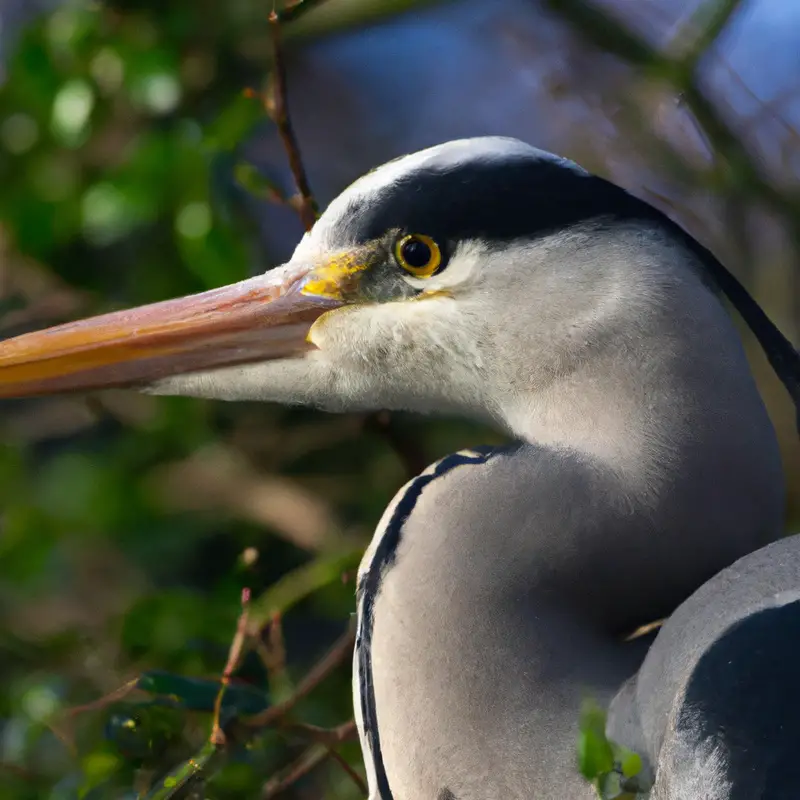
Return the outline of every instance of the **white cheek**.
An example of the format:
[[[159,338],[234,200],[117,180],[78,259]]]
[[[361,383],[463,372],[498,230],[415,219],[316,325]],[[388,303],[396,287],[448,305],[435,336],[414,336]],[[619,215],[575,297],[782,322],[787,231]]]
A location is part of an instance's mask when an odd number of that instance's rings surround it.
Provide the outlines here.
[[[481,354],[480,333],[465,315],[464,310],[456,301],[443,297],[340,309],[323,316],[312,327],[309,338],[320,350],[320,356],[342,367],[348,366],[363,369],[368,366],[372,370],[382,367],[391,370],[401,369],[405,375],[410,370],[421,377],[422,372],[473,375],[485,365]]]

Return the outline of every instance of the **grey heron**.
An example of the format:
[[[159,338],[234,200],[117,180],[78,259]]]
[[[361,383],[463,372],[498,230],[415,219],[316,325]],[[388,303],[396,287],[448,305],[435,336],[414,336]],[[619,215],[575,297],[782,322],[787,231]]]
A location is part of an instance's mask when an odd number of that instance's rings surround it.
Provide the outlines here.
[[[457,140],[394,160],[363,176],[333,201],[286,265],[231,287],[27,334],[0,345],[0,397],[134,385],[155,393],[307,404],[334,411],[376,409],[458,413],[490,421],[514,437],[514,446],[459,452],[439,461],[402,488],[384,514],[361,563],[357,590],[358,632],[354,663],[354,702],[372,800],[485,800],[489,798],[590,798],[595,792],[576,772],[574,750],[580,705],[587,693],[608,703],[642,662],[642,646],[621,640],[626,632],[671,612],[721,569],[780,536],[784,517],[783,477],[775,434],[752,377],[739,337],[716,289],[721,286],[751,325],[796,403],[800,402],[798,355],[743,289],[706,250],[654,208],[571,162],[508,138]],[[658,666],[624,687],[612,706],[612,724],[658,761],[663,735],[642,735],[648,677]],[[662,713],[674,698],[659,698]]]

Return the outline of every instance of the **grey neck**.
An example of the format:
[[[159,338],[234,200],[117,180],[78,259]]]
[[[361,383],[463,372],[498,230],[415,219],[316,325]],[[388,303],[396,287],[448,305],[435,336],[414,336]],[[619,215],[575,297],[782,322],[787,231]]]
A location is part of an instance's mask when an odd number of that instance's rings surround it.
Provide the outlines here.
[[[563,577],[569,601],[614,630],[667,613],[720,568],[781,534],[784,515],[784,483],[776,436],[750,372],[739,337],[727,312],[693,269],[667,248],[660,259],[658,242],[650,253],[638,243],[644,257],[624,279],[635,284],[625,292],[631,303],[622,311],[628,320],[612,334],[594,340],[592,351],[565,374],[556,375],[541,388],[512,394],[514,401],[503,409],[503,423],[525,444],[515,455],[520,473],[529,475],[528,487],[509,488],[509,502],[530,506],[541,504],[543,495],[559,498],[563,510],[546,518],[560,523],[531,531],[527,544],[534,561],[544,561]],[[637,309],[635,298],[649,299]],[[532,473],[523,463],[537,464]]]
[[[641,308],[618,304],[624,323],[606,328],[614,333],[592,339],[592,347],[565,372],[541,362],[518,375],[506,375],[495,416],[521,443],[482,462],[458,464],[428,483],[408,502],[414,483],[385,514],[362,566],[362,577],[370,572],[386,535],[395,537],[389,560],[381,564],[371,597],[369,657],[360,662],[374,682],[373,741],[365,736],[365,747],[380,746],[379,765],[395,798],[448,796],[445,789],[461,800],[494,797],[562,796],[587,800],[595,795],[575,772],[574,752],[581,701],[589,694],[604,702],[637,666],[642,652],[621,642],[621,635],[668,613],[719,569],[780,533],[783,515],[783,491],[775,436],[748,369],[738,337],[725,310],[691,270],[674,270],[655,255],[634,271],[647,286],[633,286],[628,296],[649,299]]]

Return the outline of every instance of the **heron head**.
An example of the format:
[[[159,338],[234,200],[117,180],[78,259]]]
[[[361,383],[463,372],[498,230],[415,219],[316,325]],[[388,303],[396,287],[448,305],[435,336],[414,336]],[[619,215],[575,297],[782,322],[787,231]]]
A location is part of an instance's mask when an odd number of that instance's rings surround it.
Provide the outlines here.
[[[98,317],[0,343],[0,397],[123,386],[139,387],[154,393],[309,403],[334,409],[382,407],[430,411],[471,409],[493,417],[504,398],[565,374],[623,331],[641,328],[666,273],[631,267],[647,246],[646,231],[658,230],[663,218],[648,205],[572,163],[512,139],[491,137],[454,141],[396,159],[363,176],[336,198],[299,245],[288,263],[257,277],[206,293]]]

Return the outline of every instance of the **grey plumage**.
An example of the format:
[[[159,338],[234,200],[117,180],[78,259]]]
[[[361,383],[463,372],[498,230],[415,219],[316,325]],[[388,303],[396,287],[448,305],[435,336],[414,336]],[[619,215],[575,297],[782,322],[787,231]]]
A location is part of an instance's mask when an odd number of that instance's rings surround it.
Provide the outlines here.
[[[649,757],[651,770],[657,774],[651,800],[793,800],[800,791],[800,765],[796,753],[800,722],[800,537],[793,536],[765,547],[733,564],[697,590],[666,622],[639,671],[611,703],[610,734]]]

